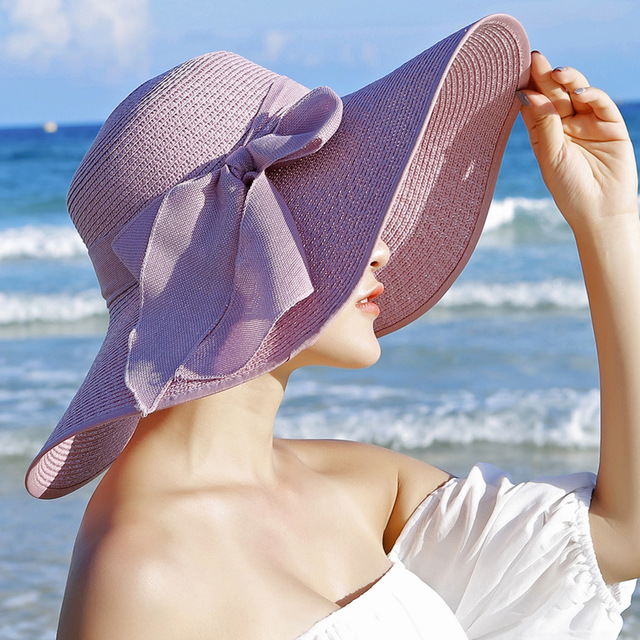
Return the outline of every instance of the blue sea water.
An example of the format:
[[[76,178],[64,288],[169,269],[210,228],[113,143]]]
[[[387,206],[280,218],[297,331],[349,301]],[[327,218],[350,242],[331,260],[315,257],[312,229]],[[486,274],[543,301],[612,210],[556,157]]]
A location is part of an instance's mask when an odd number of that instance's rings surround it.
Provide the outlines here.
[[[597,468],[599,405],[595,353],[586,297],[572,235],[543,186],[522,123],[518,121],[509,142],[485,230],[469,265],[453,288],[431,312],[406,328],[382,339],[383,356],[376,366],[357,372],[318,368],[297,373],[276,423],[281,436],[354,438],[403,450],[463,475],[476,460],[492,461],[521,479],[545,474]],[[52,135],[37,128],[0,130],[0,521],[0,639],[52,639],[74,536],[91,487],[49,504],[28,498],[22,484],[24,471],[67,406],[99,348],[106,325],[106,313],[88,257],[65,212],[65,197],[70,177],[99,129],[95,126],[62,127]],[[640,596],[636,598],[627,616],[622,638],[640,638]],[[634,141],[640,149],[640,104],[622,105]]]

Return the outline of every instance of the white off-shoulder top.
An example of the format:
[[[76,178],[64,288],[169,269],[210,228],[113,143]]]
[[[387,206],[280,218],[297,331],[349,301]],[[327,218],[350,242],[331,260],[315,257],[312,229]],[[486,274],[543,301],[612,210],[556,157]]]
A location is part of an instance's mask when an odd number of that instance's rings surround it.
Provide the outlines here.
[[[453,478],[426,498],[406,524],[389,556],[393,567],[365,593],[312,626],[297,640],[608,640],[616,638],[622,626],[621,612],[629,605],[636,581],[606,585],[599,571],[590,534],[588,510],[596,476],[585,473],[514,484],[507,475],[490,465],[478,464],[465,479]]]

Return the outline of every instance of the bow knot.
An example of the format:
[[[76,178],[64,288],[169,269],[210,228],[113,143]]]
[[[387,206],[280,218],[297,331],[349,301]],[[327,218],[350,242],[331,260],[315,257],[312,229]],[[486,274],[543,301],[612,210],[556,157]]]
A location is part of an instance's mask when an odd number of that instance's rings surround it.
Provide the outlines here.
[[[130,334],[125,383],[133,393],[143,416],[157,409],[172,380],[199,380],[220,378],[238,371],[250,360],[280,317],[313,291],[304,252],[291,211],[264,172],[268,167],[282,165],[317,151],[337,130],[343,110],[340,98],[327,87],[309,91],[285,77],[278,77],[270,88],[243,143],[227,157],[222,167],[202,176],[179,183],[128,223],[110,243],[114,253],[139,284],[139,312],[137,324]]]
[[[250,185],[259,172],[249,150],[246,146],[241,146],[229,155],[224,163],[228,168],[231,174],[246,185]]]

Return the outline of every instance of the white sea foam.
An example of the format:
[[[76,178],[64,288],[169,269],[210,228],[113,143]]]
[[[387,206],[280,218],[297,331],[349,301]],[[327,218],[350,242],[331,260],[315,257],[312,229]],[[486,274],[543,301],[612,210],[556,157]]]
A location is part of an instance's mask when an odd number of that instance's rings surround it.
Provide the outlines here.
[[[492,283],[474,282],[460,282],[447,292],[437,306],[441,309],[497,308],[530,310],[535,309],[541,309],[583,310],[588,308],[588,300],[586,290],[582,282],[562,279],[554,279],[538,282]]]
[[[497,237],[502,241],[507,238],[512,242],[516,239],[556,239],[560,237],[571,237],[571,230],[551,197],[541,198],[507,197],[500,200],[493,200],[488,213],[480,243],[489,244],[495,242]],[[640,194],[637,201],[640,207]]]
[[[42,445],[42,441],[38,444],[36,437],[30,437],[25,434],[18,433],[11,431],[6,432],[0,432],[0,457],[32,457],[36,455]]]
[[[276,423],[276,431],[279,436],[293,438],[332,438],[356,440],[408,450],[440,445],[465,444],[480,442],[545,447],[596,449],[599,443],[599,394],[596,388],[585,392],[563,388],[527,391],[519,390],[500,390],[486,397],[463,391],[431,397],[406,390],[372,386],[344,385],[328,385],[313,382],[301,385],[292,384]],[[25,430],[0,430],[0,457],[33,457],[43,442],[42,427]],[[39,415],[41,425],[43,416]]]
[[[518,197],[508,197],[501,200],[492,200],[485,225],[485,231],[490,231],[514,223],[519,218],[529,218],[539,221],[544,220],[545,224],[556,226],[565,225],[561,215],[551,198],[534,199]]]
[[[50,323],[63,323],[74,322],[94,317],[106,315],[106,305],[97,290],[90,290],[77,294],[54,294],[50,295],[30,294],[10,294],[0,293],[0,326],[37,322]]]
[[[22,608],[36,603],[39,596],[38,591],[32,590],[31,591],[23,592],[12,595],[6,598],[2,603],[2,608],[6,610],[9,609],[13,609]]]
[[[405,449],[423,448],[439,444],[464,444],[474,442],[579,448],[596,448],[599,443],[599,393],[595,389],[583,392],[572,389],[518,390],[502,390],[485,397],[463,391],[432,397],[386,388],[350,386],[320,386],[309,384],[285,405],[277,423],[278,432],[285,437],[319,437],[352,439]]]
[[[0,231],[0,261],[5,261],[23,259],[65,259],[81,257],[86,257],[87,253],[85,246],[74,228],[65,226],[43,225],[39,226],[29,225],[24,227],[11,228]]]

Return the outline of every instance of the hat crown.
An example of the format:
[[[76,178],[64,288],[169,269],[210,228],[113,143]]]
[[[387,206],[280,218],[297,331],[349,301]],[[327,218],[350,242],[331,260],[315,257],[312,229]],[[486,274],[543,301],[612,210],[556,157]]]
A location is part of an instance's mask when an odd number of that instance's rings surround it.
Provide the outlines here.
[[[150,202],[184,179],[196,177],[221,165],[227,154],[239,144],[250,127],[264,97],[277,74],[232,53],[216,52],[195,58],[144,83],[120,103],[104,124],[72,179],[67,202],[71,218],[88,247],[121,228]]]

